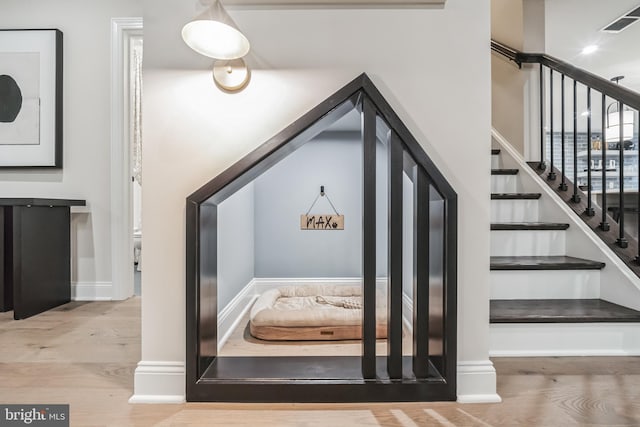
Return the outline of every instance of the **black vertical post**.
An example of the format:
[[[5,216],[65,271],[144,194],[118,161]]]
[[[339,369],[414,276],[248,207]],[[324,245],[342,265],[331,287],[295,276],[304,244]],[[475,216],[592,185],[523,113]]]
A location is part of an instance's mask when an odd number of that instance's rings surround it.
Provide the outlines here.
[[[561,178],[561,182],[558,188],[562,191],[566,191],[568,187],[566,183],[566,173],[565,169],[566,165],[565,142],[566,138],[565,129],[565,76],[563,73],[561,76],[561,147],[562,151],[561,156],[561,163],[562,161],[561,170],[562,174]]]
[[[413,240],[413,294],[414,298],[413,319],[413,356],[412,365],[415,378],[427,378],[429,362],[428,344],[429,332],[429,263],[430,259],[429,236],[429,203],[430,199],[428,178],[425,172],[420,166],[415,166],[414,171],[413,187],[414,191]]]
[[[550,74],[550,101],[549,105],[550,115],[550,167],[549,172],[547,178],[550,180],[556,180],[556,175],[554,171],[554,138],[553,127],[554,121],[553,112],[553,70],[549,68]]]
[[[388,208],[389,214],[388,237],[388,267],[389,277],[387,297],[387,307],[388,311],[387,322],[387,370],[390,379],[402,379],[403,374],[402,363],[402,277],[403,227],[403,150],[402,143],[396,133],[392,131],[388,147]]]
[[[578,196],[577,161],[578,150],[577,141],[578,136],[577,129],[578,124],[577,119],[578,115],[577,110],[577,81],[573,79],[573,193],[571,201],[575,203],[579,203],[581,199],[579,195]]]
[[[376,379],[376,373],[376,111],[368,97],[364,97],[363,102],[363,193],[363,299],[362,346],[363,350],[362,365],[362,374],[364,379]]]
[[[444,234],[443,238],[444,244],[444,291],[445,297],[444,316],[444,338],[443,342],[444,348],[444,364],[445,377],[447,381],[455,383],[456,379],[456,367],[457,341],[451,337],[456,337],[457,325],[457,264],[457,243],[458,239],[457,216],[458,209],[457,196],[448,198],[445,202],[445,211]]]
[[[606,131],[606,95],[602,92],[601,119],[601,146],[602,172],[601,170],[602,178],[602,191],[601,195],[602,199],[601,205],[602,211],[602,219],[599,226],[601,230],[609,232],[610,226],[607,220],[607,202],[606,198],[607,184],[606,173],[607,175],[607,161],[606,154],[607,150]]]
[[[540,64],[539,71],[539,98],[540,126],[540,157],[539,170],[545,170],[546,166],[544,158],[545,150],[545,143],[544,120],[544,79],[543,66],[544,65]]]
[[[628,242],[624,236],[624,143],[623,114],[624,106],[622,102],[619,102],[618,107],[619,105],[619,223],[618,221],[619,229],[619,236],[616,242],[620,248],[628,248]]]
[[[637,210],[637,227],[638,231],[637,240],[639,242],[638,247],[638,253],[635,260],[637,264],[640,264],[640,163],[638,166],[638,187]],[[638,154],[637,152],[638,157],[636,158],[640,159],[640,141],[637,141],[637,146]],[[1,238],[0,241],[1,243]]]
[[[13,210],[11,206],[2,206],[0,209],[0,312],[5,312],[13,309],[13,279],[12,281],[13,265],[13,237],[12,214]]]
[[[594,216],[595,212],[592,206],[592,178],[591,174],[592,168],[591,161],[592,163],[592,141],[591,114],[591,88],[587,86],[587,113],[588,111],[587,120],[587,206],[584,213],[588,216]]]
[[[199,378],[218,354],[218,328],[218,240],[218,209],[216,204],[206,202],[201,204],[187,202],[187,236],[191,237],[193,244],[188,246],[186,255],[189,277],[195,273],[195,280],[188,283],[195,283],[195,288],[190,289],[187,297],[195,300],[193,311],[187,311],[187,325],[194,325],[197,332],[197,339],[195,343],[197,359],[197,374]],[[191,256],[196,257],[193,261],[188,258]]]

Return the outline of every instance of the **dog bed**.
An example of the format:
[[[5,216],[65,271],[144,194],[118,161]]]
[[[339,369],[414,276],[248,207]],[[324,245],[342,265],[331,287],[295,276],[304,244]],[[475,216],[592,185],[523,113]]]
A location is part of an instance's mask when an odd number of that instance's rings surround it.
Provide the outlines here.
[[[328,285],[298,285],[296,286],[285,286],[264,292],[255,302],[250,313],[250,334],[256,338],[264,340],[281,341],[314,340],[350,340],[362,338],[362,286]],[[386,294],[381,287],[376,294],[376,338],[387,338],[386,314]]]

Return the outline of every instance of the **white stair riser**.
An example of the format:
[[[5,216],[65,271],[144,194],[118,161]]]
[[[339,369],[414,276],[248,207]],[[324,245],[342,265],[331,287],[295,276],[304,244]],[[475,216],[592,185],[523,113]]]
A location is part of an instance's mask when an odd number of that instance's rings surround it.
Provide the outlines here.
[[[543,256],[566,255],[566,232],[563,230],[493,230],[491,233],[491,256]]]
[[[491,175],[491,191],[494,193],[513,193],[518,191],[518,175]]]
[[[563,356],[605,356],[640,355],[640,323],[592,323],[538,324],[490,324],[490,348],[489,355],[493,357]]]
[[[490,272],[490,298],[494,300],[515,299],[588,299],[600,297],[600,270],[501,270]]]
[[[534,222],[538,221],[538,200],[523,200],[517,199],[515,200],[491,200],[491,222]]]
[[[499,169],[500,167],[500,156],[495,154],[492,154],[491,157],[491,168],[494,169]]]

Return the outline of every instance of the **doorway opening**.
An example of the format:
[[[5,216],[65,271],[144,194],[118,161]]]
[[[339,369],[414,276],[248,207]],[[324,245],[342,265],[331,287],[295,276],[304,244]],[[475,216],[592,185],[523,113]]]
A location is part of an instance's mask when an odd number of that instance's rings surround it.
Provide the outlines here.
[[[139,216],[141,204],[138,197],[142,193],[134,191],[135,176],[141,179],[140,161],[134,162],[136,156],[141,154],[141,148],[134,152],[134,141],[141,142],[140,124],[141,100],[141,70],[143,31],[143,18],[113,18],[111,25],[111,148],[111,240],[113,300],[124,300],[134,295],[140,274],[134,264],[134,213]],[[140,231],[135,240],[141,244]],[[134,172],[135,165],[139,168]]]

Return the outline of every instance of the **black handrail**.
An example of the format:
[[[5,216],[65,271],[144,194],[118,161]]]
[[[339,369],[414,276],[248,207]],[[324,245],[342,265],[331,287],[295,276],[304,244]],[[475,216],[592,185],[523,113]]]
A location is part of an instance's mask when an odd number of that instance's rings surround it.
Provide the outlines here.
[[[504,56],[514,62],[521,68],[522,61],[518,58],[522,53],[508,46],[502,44],[493,40],[491,42],[491,50]]]
[[[640,111],[640,94],[587,71],[551,56],[543,53],[524,53],[493,40],[491,42],[491,49],[513,61],[519,66],[525,63],[539,63],[585,85],[605,94],[609,97],[621,102],[626,105]]]

